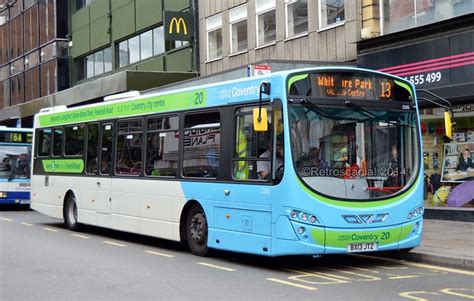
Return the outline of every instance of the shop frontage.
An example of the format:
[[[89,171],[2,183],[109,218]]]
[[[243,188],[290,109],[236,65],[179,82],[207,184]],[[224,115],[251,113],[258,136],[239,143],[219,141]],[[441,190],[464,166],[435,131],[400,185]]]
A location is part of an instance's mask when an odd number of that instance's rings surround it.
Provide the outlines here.
[[[413,82],[417,88],[420,101],[420,114],[423,144],[423,160],[425,168],[425,204],[427,208],[440,207],[449,207],[461,210],[470,209],[474,210],[474,29],[465,16],[435,24],[359,42],[357,66],[390,73],[407,79]],[[436,100],[422,90],[427,90],[450,101],[453,106],[454,124],[452,140],[445,136],[444,109],[423,99]]]

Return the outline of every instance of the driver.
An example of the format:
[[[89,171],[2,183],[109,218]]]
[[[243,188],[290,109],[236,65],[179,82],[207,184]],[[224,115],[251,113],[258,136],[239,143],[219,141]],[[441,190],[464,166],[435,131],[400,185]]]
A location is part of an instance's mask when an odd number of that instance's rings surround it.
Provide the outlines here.
[[[271,160],[261,160],[257,162],[257,171],[259,178],[265,180],[269,178],[271,170]],[[276,170],[281,170],[283,167],[283,136],[279,135],[276,142],[276,165],[275,163]],[[267,145],[267,150],[258,157],[260,158],[271,158],[272,154],[272,142],[269,138]]]

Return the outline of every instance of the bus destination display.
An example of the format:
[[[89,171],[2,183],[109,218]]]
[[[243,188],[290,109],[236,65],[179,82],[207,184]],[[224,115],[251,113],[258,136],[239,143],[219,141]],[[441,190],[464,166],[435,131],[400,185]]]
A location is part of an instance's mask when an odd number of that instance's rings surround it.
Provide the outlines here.
[[[13,143],[31,143],[32,141],[32,133],[24,132],[7,131],[3,131],[1,132],[0,133],[0,142]]]
[[[314,83],[317,91],[313,92],[313,96],[320,97],[353,99],[372,100],[393,100],[395,84],[392,79],[372,76],[356,75],[349,75],[329,73],[322,74],[314,74]]]

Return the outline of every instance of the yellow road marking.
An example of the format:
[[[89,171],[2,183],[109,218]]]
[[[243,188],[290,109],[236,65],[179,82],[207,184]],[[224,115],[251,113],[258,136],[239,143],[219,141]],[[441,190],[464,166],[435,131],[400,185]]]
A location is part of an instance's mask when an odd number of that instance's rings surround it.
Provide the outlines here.
[[[14,220],[7,218],[0,218],[5,221],[11,222]]]
[[[71,234],[72,236],[84,239],[90,239],[90,237],[84,235],[76,234]]]
[[[198,262],[199,265],[201,265],[213,268],[227,271],[231,272],[233,271],[237,271],[234,269],[225,267],[217,265],[207,263],[203,262]]]
[[[332,284],[347,283],[351,281],[353,279],[346,277],[327,273],[315,272],[308,272],[296,270],[288,269],[287,270],[294,273],[296,273],[299,275],[293,275],[288,277],[288,279],[298,281],[315,285],[321,285]],[[302,278],[306,278],[308,277],[321,278],[330,281],[323,282],[319,282],[302,279]]]
[[[420,301],[428,301],[428,299],[421,298],[413,296],[410,295],[413,294],[426,294],[426,292],[424,291],[416,291],[414,292],[405,292],[399,293],[399,296],[410,299]]]
[[[399,296],[409,299],[415,300],[418,301],[428,301],[429,299],[413,296],[413,294],[421,294],[428,295],[426,294],[435,295],[440,295],[437,293],[422,291],[414,291],[412,292],[405,292],[399,293]]]
[[[460,274],[465,275],[474,276],[474,272],[458,269],[446,267],[443,267],[429,264],[417,263],[413,262],[404,260],[399,260],[387,258],[376,257],[364,255],[351,255],[354,256],[379,260],[393,263],[397,263],[409,266],[427,269],[447,272]]]
[[[144,252],[155,255],[160,256],[171,258],[175,256],[173,255],[167,254],[153,251],[147,250]]]
[[[382,279],[380,278],[375,276],[363,274],[353,272],[349,271],[333,269],[331,267],[330,271],[331,270],[338,272],[338,271],[342,273],[348,274],[350,275],[359,276],[366,279],[356,279],[359,281],[378,281]]]
[[[268,281],[272,281],[278,283],[287,285],[291,286],[308,290],[318,290],[318,288],[308,286],[294,283],[278,279],[274,278],[267,278]]]
[[[20,224],[27,226],[31,226],[29,227],[35,226],[33,224],[23,222]]]
[[[440,290],[442,292],[449,295],[453,295],[463,297],[469,299],[474,299],[474,297],[473,295],[469,295],[456,292],[451,291],[454,290],[468,291],[473,292],[473,290],[471,290],[463,288],[448,288]]]
[[[110,241],[104,241],[102,242],[107,244],[116,246],[121,247],[126,247],[126,245],[124,244],[122,244]]]
[[[54,229],[46,227],[43,227],[44,230],[52,232],[58,232],[59,230]]]

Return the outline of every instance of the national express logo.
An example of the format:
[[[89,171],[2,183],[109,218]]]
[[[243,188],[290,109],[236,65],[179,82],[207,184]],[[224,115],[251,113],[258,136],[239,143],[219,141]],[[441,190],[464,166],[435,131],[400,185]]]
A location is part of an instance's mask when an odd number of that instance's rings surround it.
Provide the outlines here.
[[[192,15],[188,13],[184,13],[168,11],[164,11],[165,37],[166,40],[186,40],[190,41],[192,39],[193,31],[193,21]]]

